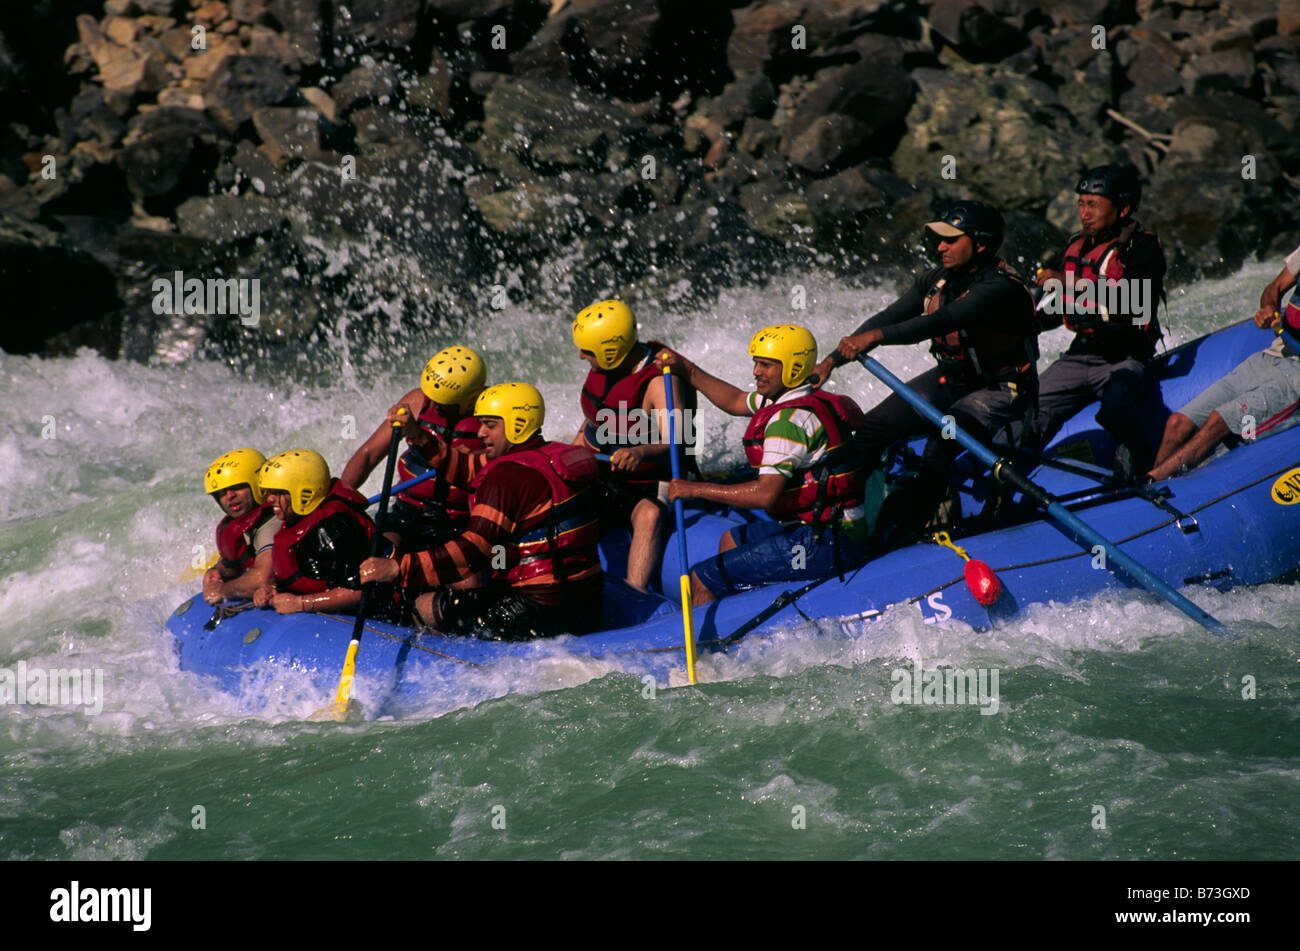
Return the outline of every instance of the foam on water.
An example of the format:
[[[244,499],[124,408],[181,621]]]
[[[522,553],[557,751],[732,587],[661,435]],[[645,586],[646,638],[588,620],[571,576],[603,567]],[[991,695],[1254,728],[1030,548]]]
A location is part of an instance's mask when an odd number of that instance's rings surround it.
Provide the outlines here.
[[[485,351],[491,381],[536,380],[548,404],[547,435],[566,441],[581,423],[576,394],[584,371],[568,339],[571,316],[512,307],[473,314],[466,335],[444,330],[416,341],[394,336],[377,352],[350,352],[344,315],[332,351],[308,354],[296,367],[232,369],[210,361],[154,366],[108,361],[86,350],[67,360],[0,355],[0,655],[6,663],[104,669],[106,694],[102,718],[50,706],[6,711],[5,749],[90,745],[163,732],[173,744],[225,724],[266,740],[319,704],[305,674],[265,671],[251,673],[243,697],[231,697],[179,669],[162,622],[196,585],[183,577],[200,545],[209,553],[217,508],[201,494],[200,475],[213,457],[245,444],[268,453],[302,445],[322,451],[336,474],[396,398],[416,384],[424,360],[442,346],[463,340]],[[995,662],[1011,667],[1040,664],[1066,674],[1076,651],[1132,652],[1152,637],[1197,638],[1195,628],[1160,605],[1135,595],[1110,593],[1079,604],[1035,607],[1008,626],[981,637],[924,624],[916,611],[898,607],[882,619],[827,638],[817,624],[755,640],[724,656],[704,658],[704,677],[717,682],[789,676],[827,665],[854,668],[916,658],[933,665]],[[787,274],[765,287],[727,290],[707,312],[646,306],[640,314],[643,338],[660,338],[680,348],[705,369],[741,385],[751,383],[745,344],[755,328],[768,323],[799,321],[811,327],[824,352],[893,296],[886,288],[859,290],[822,275]],[[609,675],[614,669],[546,645],[534,658],[503,664],[459,682],[454,693],[406,716],[422,720],[511,691],[534,692],[572,687]],[[1259,287],[1273,274],[1271,265],[1249,265],[1241,274],[1175,293],[1168,325],[1175,343],[1250,312]],[[1266,586],[1243,593],[1194,592],[1197,600],[1228,621],[1247,621],[1266,629],[1300,603],[1291,587]],[[718,469],[737,462],[743,424],[705,405],[699,423],[704,466]],[[838,370],[831,385],[869,407],[887,395],[883,386],[858,368]],[[880,351],[877,355],[904,379],[932,365],[924,345]],[[1043,338],[1044,366],[1070,339],[1063,329]],[[791,310],[789,287],[807,287],[807,310]],[[380,688],[362,681],[357,692],[363,702]],[[381,472],[375,471],[362,491],[378,492]],[[294,723],[290,731],[322,729]]]

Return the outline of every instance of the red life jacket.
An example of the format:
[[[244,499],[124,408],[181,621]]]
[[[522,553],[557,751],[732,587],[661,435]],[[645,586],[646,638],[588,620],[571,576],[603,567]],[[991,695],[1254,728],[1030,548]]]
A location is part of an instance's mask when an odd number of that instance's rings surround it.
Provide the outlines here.
[[[1038,354],[1036,334],[1034,330],[1034,304],[1032,296],[1021,280],[1008,270],[1002,261],[997,261],[1001,272],[1024,290],[1024,313],[1020,315],[994,315],[974,326],[932,338],[930,349],[940,366],[955,379],[975,379],[987,385],[997,382],[1023,383],[1035,366]],[[923,314],[932,314],[943,304],[942,293],[947,281],[947,276],[940,276],[924,297]],[[1024,329],[1020,333],[1013,330],[1017,323]],[[966,296],[964,291],[956,299]]]
[[[537,447],[516,450],[488,462],[474,479],[473,487],[476,491],[488,474],[501,466],[526,467],[544,476],[551,491],[551,505],[536,515],[518,524],[514,536],[507,545],[505,580],[511,587],[556,582],[562,585],[568,580],[600,572],[598,549],[599,531],[592,484],[600,472],[591,450],[586,447],[546,441]]]
[[[671,349],[656,341],[647,341],[644,345],[647,349],[641,363],[624,375],[593,368],[589,371],[581,393],[581,406],[586,422],[583,439],[598,452],[610,453],[631,445],[667,441],[667,433],[658,433],[658,438],[651,438],[650,419],[640,418],[646,391],[651,381],[664,375],[653,359],[659,352]],[[657,460],[644,460],[638,468],[627,474],[619,473],[618,477],[629,482],[665,481],[671,478],[670,460],[665,456]],[[683,395],[682,406],[675,407],[679,412],[696,409],[696,391],[678,377]],[[685,434],[676,432],[677,439],[682,440]],[[603,464],[603,471],[608,471],[608,464]],[[689,446],[694,444],[692,431]]]
[[[327,495],[313,511],[290,526],[282,527],[273,539],[273,568],[278,591],[299,594],[319,593],[330,588],[325,581],[305,576],[300,569],[296,548],[312,529],[331,516],[341,515],[362,524],[368,540],[373,540],[376,526],[366,513],[367,501],[365,497],[335,478]]]
[[[216,543],[218,552],[221,558],[229,567],[244,571],[253,564],[256,554],[249,542],[264,518],[275,517],[273,508],[268,501],[238,518],[224,517],[216,528]]]
[[[437,403],[427,400],[418,420],[421,427],[448,445],[453,452],[461,448],[471,452],[482,451],[483,446],[477,435],[479,424],[477,418],[471,415],[452,423],[440,411]],[[447,484],[443,479],[436,476],[398,494],[399,499],[420,508],[435,506],[443,508],[452,520],[467,520],[471,503],[469,493],[464,489]],[[432,467],[415,447],[410,447],[397,459],[398,482],[421,476]]]
[[[814,466],[796,473],[776,502],[765,511],[774,518],[784,521],[798,520],[807,523],[840,521],[845,510],[861,506],[864,500],[866,474],[860,456],[852,445],[852,433],[862,425],[863,413],[853,400],[843,395],[815,391],[797,399],[769,404],[754,414],[743,437],[744,449],[750,465],[757,469],[761,463],[763,452],[763,434],[768,422],[777,412],[794,408],[806,409],[814,413],[826,431],[827,447],[822,459]]]
[[[1300,276],[1298,276],[1290,298],[1285,306],[1283,326],[1293,335],[1300,332]]]
[[[1154,233],[1142,230],[1138,221],[1130,220],[1110,240],[1098,243],[1084,252],[1087,236],[1082,234],[1073,235],[1065,250],[1063,269],[1063,301],[1066,311],[1065,326],[1076,333],[1093,337],[1107,320],[1151,338],[1152,348],[1159,340],[1162,332],[1154,315],[1155,301],[1149,303],[1153,310],[1152,317],[1145,325],[1132,324],[1132,315],[1126,314],[1113,319],[1097,299],[1106,281],[1119,281],[1124,276],[1124,265],[1121,256],[1139,232],[1155,238]],[[1090,282],[1093,288],[1093,302],[1075,301],[1076,283],[1083,280]],[[1078,314],[1081,308],[1087,313]]]

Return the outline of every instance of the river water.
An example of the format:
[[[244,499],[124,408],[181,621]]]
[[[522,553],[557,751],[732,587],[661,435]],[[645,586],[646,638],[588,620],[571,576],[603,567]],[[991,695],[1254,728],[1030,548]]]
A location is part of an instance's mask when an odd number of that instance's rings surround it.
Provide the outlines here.
[[[571,315],[510,308],[469,316],[464,331],[380,339],[360,355],[343,343],[304,350],[300,362],[275,367],[197,359],[153,366],[109,361],[87,351],[63,360],[0,355],[0,670],[77,668],[102,672],[102,710],[11,701],[0,709],[0,858],[479,858],[756,858],[1293,859],[1300,855],[1300,588],[1288,583],[1190,595],[1235,630],[1236,640],[1219,640],[1144,594],[1114,591],[1088,601],[1038,607],[992,635],[924,624],[916,610],[891,610],[871,639],[796,627],[703,662],[704,684],[646,695],[638,678],[574,660],[524,676],[524,690],[471,705],[450,696],[401,718],[323,725],[301,719],[325,700],[299,677],[267,671],[238,697],[178,668],[164,620],[197,587],[186,571],[220,514],[200,489],[203,470],[221,452],[246,444],[270,452],[301,446],[321,450],[335,474],[439,347],[464,341],[485,352],[491,381],[535,381],[549,404],[547,435],[568,440],[579,425],[577,395],[584,370],[567,337]],[[707,369],[744,386],[750,380],[745,345],[755,328],[774,322],[806,322],[825,349],[889,297],[806,272],[777,276],[767,288],[733,288],[705,311],[642,311],[642,334],[678,346]],[[1172,345],[1250,314],[1275,261],[1172,294],[1167,322]],[[895,671],[921,664],[998,670],[999,708],[892,704]],[[703,469],[739,463],[741,423],[707,409],[700,420]],[[834,385],[869,407],[884,396],[857,367],[842,369]],[[923,346],[877,353],[904,378],[928,365]],[[1060,330],[1043,338],[1045,361],[1069,342]],[[808,308],[791,311],[793,285],[805,287]]]

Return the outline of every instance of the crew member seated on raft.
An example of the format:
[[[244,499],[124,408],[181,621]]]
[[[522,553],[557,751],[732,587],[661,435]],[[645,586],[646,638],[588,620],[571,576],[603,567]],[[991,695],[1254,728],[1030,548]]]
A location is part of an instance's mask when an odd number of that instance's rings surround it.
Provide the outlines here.
[[[1156,453],[1142,426],[1139,411],[1148,389],[1157,385],[1149,367],[1162,333],[1155,309],[1164,296],[1163,281],[1166,265],[1159,239],[1131,217],[1140,202],[1141,186],[1134,166],[1114,163],[1088,170],[1076,186],[1081,231],[1071,238],[1063,253],[1063,270],[1041,270],[1036,277],[1037,285],[1056,289],[1040,303],[1040,327],[1049,330],[1063,323],[1076,334],[1067,351],[1041,374],[1033,440],[1036,446],[1044,446],[1079,409],[1099,399],[1096,420],[1117,442],[1116,476],[1128,481],[1152,467]]]
[[[481,452],[483,447],[477,436],[478,423],[470,412],[486,381],[486,365],[479,354],[467,346],[453,346],[440,351],[425,366],[419,388],[409,391],[389,411],[384,421],[348,461],[340,478],[348,486],[359,488],[377,465],[387,457],[393,421],[401,420],[408,448],[397,460],[396,482],[405,482],[430,470],[429,458],[436,453],[436,444],[441,441],[462,452]],[[429,549],[463,531],[471,504],[466,490],[449,485],[440,475],[396,494],[386,517],[384,535],[394,546],[395,554]]]
[[[986,445],[1000,431],[1025,422],[1034,409],[1037,349],[1033,299],[1027,287],[1004,267],[996,256],[1005,230],[1001,213],[983,202],[963,201],[951,206],[940,219],[925,226],[940,255],[941,267],[924,272],[905,295],[865,322],[816,367],[815,372],[823,383],[833,369],[881,345],[916,344],[929,338],[938,366],[909,380],[907,385],[939,412],[951,415],[957,424]],[[905,540],[931,521],[948,492],[950,469],[961,448],[955,439],[946,439],[899,395],[893,393],[865,415],[862,432],[863,448],[868,466],[877,466],[884,450],[897,441],[928,433],[917,475],[885,498],[872,537],[873,545],[885,549]]]
[[[659,357],[718,407],[733,416],[752,416],[744,437],[745,453],[759,474],[753,481],[728,485],[673,479],[669,486],[669,501],[698,499],[765,511],[776,521],[760,521],[733,528],[721,537],[718,555],[692,566],[693,604],[704,604],[724,595],[774,582],[809,580],[849,570],[865,560],[864,466],[852,436],[864,417],[856,403],[842,395],[814,391],[808,380],[818,353],[812,333],[798,325],[776,325],[759,330],[750,343],[756,392],[748,393],[705,372],[678,355],[665,352]]]
[[[272,553],[275,581],[256,590],[253,600],[257,607],[271,606],[282,615],[299,612],[353,612],[360,603],[362,594],[357,568],[370,553],[376,527],[366,513],[366,499],[339,479],[332,479],[325,460],[313,450],[295,449],[272,456],[258,472],[262,490],[284,523],[274,539]],[[374,618],[399,620],[392,597],[375,597],[367,612]]]
[[[599,536],[593,488],[598,465],[587,447],[547,441],[541,434],[546,409],[541,395],[532,385],[516,382],[489,387],[477,399],[475,410],[486,455],[450,453],[443,444],[432,462],[454,483],[471,487],[474,500],[465,532],[429,551],[406,554],[397,559],[369,558],[360,566],[363,583],[396,581],[405,588],[435,588],[414,598],[417,616],[432,632],[500,640],[524,640],[567,633],[584,634],[601,627],[603,578],[597,547]],[[469,589],[448,587],[487,570],[494,572],[488,585]]]
[[[259,587],[272,583],[272,543],[281,523],[259,484],[258,471],[266,459],[259,451],[246,448],[231,451],[218,458],[207,469],[204,478],[204,489],[217,503],[225,514],[215,530],[219,561],[204,574],[203,595],[206,602],[215,606],[224,600],[250,599]]]
[[[603,300],[580,311],[573,324],[572,337],[581,357],[591,368],[582,387],[581,406],[586,423],[573,442],[611,456],[609,463],[601,463],[599,512],[602,532],[632,527],[632,540],[628,555],[627,584],[644,593],[660,560],[667,509],[659,497],[662,484],[671,478],[667,408],[662,369],[652,358],[666,347],[657,341],[638,342],[636,321],[630,308],[619,300]],[[694,433],[690,418],[697,404],[694,389],[674,377],[673,404],[680,414],[675,423],[677,438],[686,447],[694,447]],[[688,475],[696,473],[692,448],[683,456]]]
[[[1247,358],[1225,377],[1208,388],[1168,418],[1155,465],[1147,475],[1154,480],[1167,479],[1200,463],[1222,442],[1231,437],[1256,438],[1275,434],[1300,422],[1300,356],[1279,336],[1268,348]],[[1258,327],[1284,327],[1293,337],[1300,336],[1300,246],[1287,258],[1283,269],[1263,291],[1254,321]],[[1282,296],[1288,288],[1294,288],[1284,313],[1280,313]]]

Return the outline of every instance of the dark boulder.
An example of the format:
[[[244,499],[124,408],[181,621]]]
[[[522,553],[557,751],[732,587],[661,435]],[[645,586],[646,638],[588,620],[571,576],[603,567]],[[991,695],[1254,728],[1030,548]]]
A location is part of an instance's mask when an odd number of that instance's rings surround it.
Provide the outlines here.
[[[229,133],[237,133],[242,125],[250,119],[254,109],[264,106],[291,104],[298,96],[297,90],[279,62],[272,57],[228,56],[220,62],[204,87],[204,96],[209,113]]]

